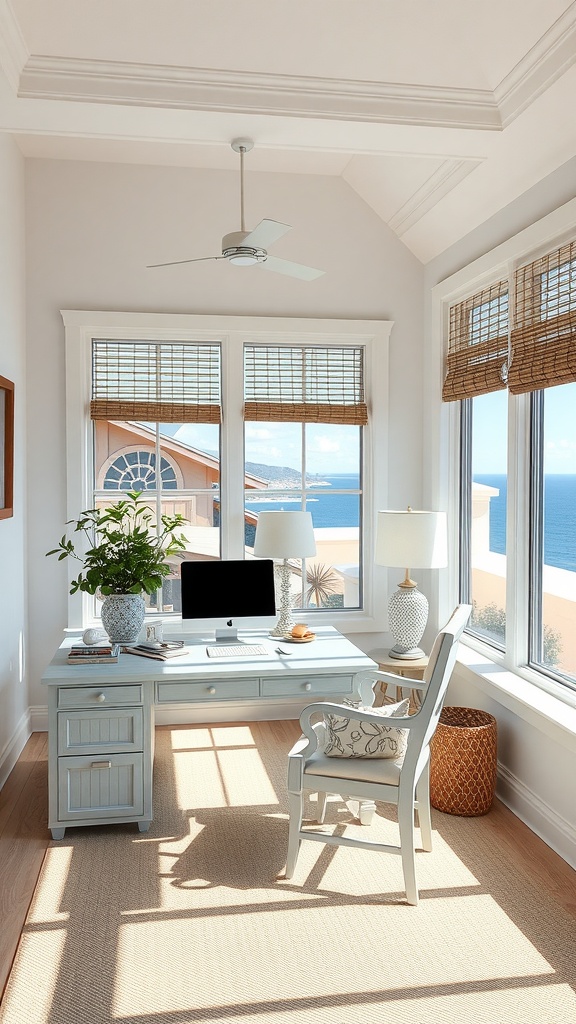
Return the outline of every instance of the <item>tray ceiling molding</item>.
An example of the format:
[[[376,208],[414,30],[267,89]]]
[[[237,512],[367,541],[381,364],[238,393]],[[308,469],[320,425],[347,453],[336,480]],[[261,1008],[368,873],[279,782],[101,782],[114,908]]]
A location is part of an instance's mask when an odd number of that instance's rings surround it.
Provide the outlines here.
[[[400,238],[444,197],[483,162],[479,160],[446,160],[401,207],[388,221],[389,226]]]
[[[17,92],[22,71],[30,57],[30,53],[10,3],[5,0],[0,0],[0,65],[13,91]]]
[[[21,73],[18,94],[21,98],[183,108],[212,111],[375,122],[490,131],[500,131],[502,127],[499,112],[492,92],[488,90],[446,88],[284,75],[184,68],[154,65],[31,55]]]
[[[535,100],[576,63],[576,4],[572,4],[569,8],[524,56],[496,88],[494,94],[502,120],[503,127],[507,126],[532,104]]]

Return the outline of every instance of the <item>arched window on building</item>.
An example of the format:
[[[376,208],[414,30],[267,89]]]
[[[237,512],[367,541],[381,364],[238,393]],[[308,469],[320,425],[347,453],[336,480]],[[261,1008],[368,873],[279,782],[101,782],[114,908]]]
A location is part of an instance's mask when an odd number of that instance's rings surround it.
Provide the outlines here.
[[[120,455],[111,463],[106,472],[103,484],[105,490],[143,491],[158,488],[156,468],[156,454],[152,451],[138,450],[124,453]],[[161,490],[176,489],[177,481],[175,469],[165,457],[161,457],[160,466]]]

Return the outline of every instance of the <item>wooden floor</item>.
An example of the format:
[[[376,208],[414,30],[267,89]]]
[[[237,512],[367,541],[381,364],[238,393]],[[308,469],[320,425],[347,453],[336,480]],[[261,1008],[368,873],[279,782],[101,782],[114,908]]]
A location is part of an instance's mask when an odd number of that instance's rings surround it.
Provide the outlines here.
[[[45,853],[51,838],[47,826],[47,733],[33,733],[0,794],[0,998],[9,974]],[[547,892],[570,912],[576,921],[576,872],[572,869],[501,803],[496,799],[489,815],[489,820],[494,832],[494,841],[502,846],[502,855],[520,865],[533,876],[541,891]]]

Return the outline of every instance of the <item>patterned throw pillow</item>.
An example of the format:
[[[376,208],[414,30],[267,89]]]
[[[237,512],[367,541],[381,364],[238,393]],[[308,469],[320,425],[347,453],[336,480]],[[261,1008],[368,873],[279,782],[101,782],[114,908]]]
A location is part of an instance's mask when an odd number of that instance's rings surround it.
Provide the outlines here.
[[[397,759],[405,753],[409,730],[351,718],[328,714],[325,718],[327,733],[327,738],[324,750],[325,755],[331,757]],[[366,712],[386,718],[407,716],[409,712],[409,698],[400,702],[377,708],[360,706],[356,710]]]

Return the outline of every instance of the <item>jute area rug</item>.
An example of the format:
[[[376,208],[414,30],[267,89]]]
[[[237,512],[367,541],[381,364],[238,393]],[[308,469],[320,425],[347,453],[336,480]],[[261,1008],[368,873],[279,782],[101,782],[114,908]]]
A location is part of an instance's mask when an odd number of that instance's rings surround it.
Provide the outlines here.
[[[421,901],[417,908],[406,905],[399,857],[309,843],[303,845],[295,877],[283,881],[287,828],[285,793],[286,754],[297,734],[296,722],[159,728],[155,769],[155,820],[148,835],[128,825],[68,830],[63,841],[49,848],[0,1013],[1,1024],[181,1024],[218,1021],[227,1024],[364,1024],[370,1022],[561,1024],[576,1021],[576,942],[573,920],[505,857],[489,818],[459,818],[435,812],[433,853],[416,855]],[[333,826],[354,835],[363,828],[339,799],[329,804],[328,817]],[[372,831],[391,842],[396,829],[393,809],[380,806]]]

